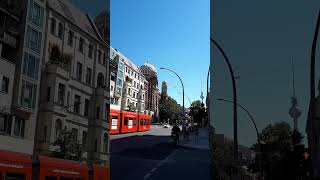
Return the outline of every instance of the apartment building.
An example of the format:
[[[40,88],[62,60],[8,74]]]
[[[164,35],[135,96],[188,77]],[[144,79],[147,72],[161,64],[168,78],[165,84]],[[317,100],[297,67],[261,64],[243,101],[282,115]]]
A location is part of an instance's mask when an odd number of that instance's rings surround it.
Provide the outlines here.
[[[139,68],[126,57],[118,52],[120,57],[124,60],[124,82],[122,96],[122,110],[131,111],[135,111],[141,113],[145,113],[145,101],[146,97],[145,90],[145,82],[146,80],[144,76],[141,72]]]
[[[74,140],[78,140],[83,145],[85,152],[82,159],[104,164],[108,164],[109,160],[109,119],[108,115],[109,109],[109,89],[110,85],[109,76],[109,46],[100,36],[91,18],[80,11],[67,0],[47,0],[46,13],[47,20],[45,25],[46,33],[43,51],[43,64],[40,69],[42,73],[41,84],[41,93],[40,100],[38,137],[40,154],[49,155],[58,148],[52,145],[64,127],[73,131]]]
[[[125,67],[124,63],[124,59],[120,57],[120,56],[116,49],[110,48],[110,73],[111,71],[110,78],[110,108],[116,110],[121,110],[122,94],[123,90],[124,78],[124,67]]]
[[[0,63],[0,82],[1,80],[0,104],[1,108],[0,113],[0,149],[25,153],[32,154],[34,143],[36,118],[38,114],[38,106],[40,86],[40,73],[39,69],[42,65],[42,53],[44,37],[45,11],[45,0],[14,0],[10,1],[4,0],[0,2],[0,50],[1,54]]]

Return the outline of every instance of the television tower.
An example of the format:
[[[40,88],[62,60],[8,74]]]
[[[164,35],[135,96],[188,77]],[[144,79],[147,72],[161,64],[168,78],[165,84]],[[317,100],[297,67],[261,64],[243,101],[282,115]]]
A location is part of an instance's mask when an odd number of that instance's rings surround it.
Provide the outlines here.
[[[298,106],[298,102],[295,94],[295,78],[294,67],[294,63],[292,59],[292,76],[293,92],[293,96],[291,98],[291,102],[292,104],[289,110],[289,114],[292,119],[293,117],[294,130],[297,131],[298,131],[298,119],[301,115],[302,111],[301,110]]]

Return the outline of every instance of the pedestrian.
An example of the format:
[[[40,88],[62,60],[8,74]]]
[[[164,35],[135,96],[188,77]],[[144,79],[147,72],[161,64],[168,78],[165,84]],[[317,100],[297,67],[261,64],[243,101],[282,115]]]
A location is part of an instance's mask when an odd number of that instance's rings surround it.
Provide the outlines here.
[[[198,140],[199,132],[198,127],[195,127],[195,139]]]

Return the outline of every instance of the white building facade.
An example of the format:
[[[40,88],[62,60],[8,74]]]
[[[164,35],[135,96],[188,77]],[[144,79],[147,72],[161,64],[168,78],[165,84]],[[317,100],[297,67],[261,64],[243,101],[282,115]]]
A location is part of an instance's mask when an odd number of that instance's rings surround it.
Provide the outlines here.
[[[45,46],[43,52],[43,64],[41,67],[42,76],[39,121],[38,135],[40,154],[49,155],[58,148],[51,145],[57,138],[62,129],[66,128],[70,130],[74,133],[74,140],[78,141],[82,144],[85,151],[83,155],[83,159],[89,159],[104,164],[108,164],[109,160],[109,119],[108,115],[109,109],[109,45],[103,41],[89,16],[85,15],[77,9],[69,1],[48,0],[46,14],[47,18],[46,29]]]

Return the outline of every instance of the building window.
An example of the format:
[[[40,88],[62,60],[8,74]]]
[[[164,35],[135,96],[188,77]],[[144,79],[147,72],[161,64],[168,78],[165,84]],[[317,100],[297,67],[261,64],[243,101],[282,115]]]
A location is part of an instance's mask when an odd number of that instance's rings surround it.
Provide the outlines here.
[[[104,146],[103,150],[104,148],[103,152],[106,153],[107,153],[108,147],[108,134],[106,133],[104,133]]]
[[[90,85],[91,85],[92,73],[92,72],[91,68],[87,67],[86,79],[86,83]]]
[[[60,83],[59,82],[58,91],[58,104],[63,105],[64,105],[65,90],[65,85]]]
[[[114,87],[113,88],[112,84],[110,90],[113,91]]]
[[[55,123],[55,138],[56,140],[59,136],[62,130],[62,121],[59,119],[57,119]]]
[[[50,102],[51,98],[51,87],[47,87],[47,102]]]
[[[75,94],[74,107],[74,112],[78,114],[80,113],[80,96],[76,95]]]
[[[80,81],[81,81],[82,77],[82,64],[78,62],[77,65],[76,79]]]
[[[85,99],[85,103],[84,116],[88,116],[89,114],[89,100],[87,99]]]
[[[42,141],[44,141],[44,143],[47,139],[47,126],[44,126],[43,131],[43,137]]]
[[[104,77],[102,73],[100,72],[98,75],[97,82],[97,86],[100,87],[104,86]]]
[[[68,45],[72,47],[73,45],[74,33],[70,30],[69,29],[68,38]]]
[[[84,131],[82,133],[82,145],[84,149],[86,149],[87,141],[87,133],[88,132]]]
[[[37,58],[31,54],[27,53],[25,53],[23,69],[23,74],[27,76],[36,80],[38,79],[39,60],[39,58]]]
[[[96,119],[100,119],[100,108],[99,105],[96,109]]]
[[[61,40],[63,36],[63,27],[62,23],[59,23],[58,30],[58,36]]]
[[[76,142],[78,139],[78,129],[74,128],[72,128],[72,140]]]
[[[8,115],[0,113],[0,134],[2,133],[10,135],[11,134],[12,118]]]
[[[107,61],[106,57],[106,53],[103,53],[103,64]]]
[[[21,102],[22,106],[29,108],[35,109],[36,99],[37,85],[34,84],[23,80],[21,94]]]
[[[9,87],[9,78],[5,76],[3,76],[2,81],[2,86],[1,90],[6,93],[8,93]]]
[[[97,139],[95,139],[94,146],[94,152],[97,152],[98,148],[98,143]]]
[[[135,92],[133,92],[133,98],[135,98]]]
[[[79,51],[83,53],[84,47],[84,39],[82,38],[80,38],[79,43]]]
[[[55,18],[51,18],[51,27],[50,32],[54,35],[55,35],[56,23],[56,22]]]
[[[15,118],[14,129],[14,136],[21,137],[23,138],[24,136],[25,120],[21,119],[17,117]]]
[[[36,30],[29,27],[28,27],[27,31],[28,37],[27,35],[28,40],[27,41],[27,46],[31,49],[37,52],[40,52],[41,42],[41,33]]]
[[[31,15],[31,19],[33,23],[39,26],[43,25],[42,24],[43,16],[43,10],[38,4],[34,3],[33,6],[33,7]]]
[[[98,60],[97,58],[98,62],[100,62],[102,65],[103,62],[101,60],[101,52],[102,51],[98,50],[98,55],[97,56]]]
[[[93,47],[90,43],[89,48],[89,50],[88,54],[89,58],[92,58],[93,56]]]

